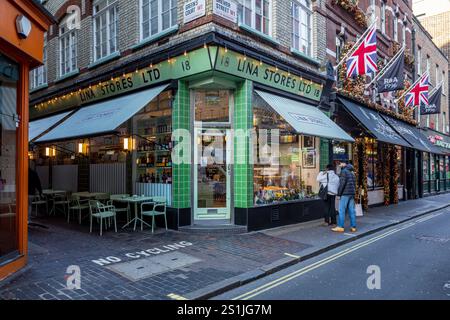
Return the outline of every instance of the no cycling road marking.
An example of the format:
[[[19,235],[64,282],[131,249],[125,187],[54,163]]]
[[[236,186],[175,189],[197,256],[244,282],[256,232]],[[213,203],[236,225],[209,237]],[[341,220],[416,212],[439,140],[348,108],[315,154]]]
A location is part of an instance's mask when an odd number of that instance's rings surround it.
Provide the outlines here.
[[[231,300],[247,300],[252,298],[272,289],[296,278],[340,258],[389,236],[413,226],[418,223],[423,222],[441,215],[442,213],[430,215],[425,221],[424,218],[408,223],[405,225],[391,230],[362,242],[340,252],[332,255],[319,261],[283,276],[259,287],[234,298]]]

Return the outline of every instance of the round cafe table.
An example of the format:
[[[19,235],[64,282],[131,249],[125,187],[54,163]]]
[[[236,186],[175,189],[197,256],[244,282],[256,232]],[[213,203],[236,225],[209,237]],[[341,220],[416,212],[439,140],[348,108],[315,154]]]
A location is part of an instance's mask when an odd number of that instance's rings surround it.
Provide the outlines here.
[[[138,204],[143,202],[152,201],[153,197],[143,196],[130,196],[132,197],[127,197],[114,199],[114,201],[121,202],[125,202],[130,204],[134,203],[134,207],[135,217],[129,222],[122,227],[122,229],[127,227],[129,225],[134,222],[134,231],[136,230],[137,222],[139,221],[145,224],[149,227],[151,227],[151,226],[141,219],[138,215]]]

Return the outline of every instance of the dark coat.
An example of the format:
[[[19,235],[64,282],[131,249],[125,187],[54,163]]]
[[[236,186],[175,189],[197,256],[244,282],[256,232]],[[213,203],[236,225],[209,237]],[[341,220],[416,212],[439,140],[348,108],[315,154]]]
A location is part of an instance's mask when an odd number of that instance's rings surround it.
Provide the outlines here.
[[[36,190],[39,194],[42,194],[42,188],[40,180],[38,175],[37,172],[29,168],[29,172],[28,174],[29,178],[28,189],[28,194],[30,195],[34,195],[36,194]]]
[[[342,170],[340,176],[340,180],[338,192],[338,196],[355,196],[356,190],[356,180],[354,172],[354,169],[352,165],[348,164]]]

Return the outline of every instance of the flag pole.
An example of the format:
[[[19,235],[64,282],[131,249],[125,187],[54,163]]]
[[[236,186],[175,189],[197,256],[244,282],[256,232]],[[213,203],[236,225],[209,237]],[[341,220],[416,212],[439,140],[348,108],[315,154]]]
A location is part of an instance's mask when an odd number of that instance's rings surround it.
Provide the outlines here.
[[[356,42],[353,46],[347,53],[339,62],[334,68],[335,70],[339,68],[339,67],[348,57],[349,56],[354,53],[355,50],[354,50],[356,46],[360,44],[363,39],[364,41],[364,39],[366,35],[372,28],[376,23],[378,21],[378,17],[376,17],[374,21],[361,36]]]
[[[386,71],[394,64],[401,54],[402,53],[403,53],[405,49],[405,45],[403,45],[401,49],[397,53],[389,62],[376,76],[370,83],[366,85],[366,88],[370,86],[375,82],[382,76],[383,76]]]

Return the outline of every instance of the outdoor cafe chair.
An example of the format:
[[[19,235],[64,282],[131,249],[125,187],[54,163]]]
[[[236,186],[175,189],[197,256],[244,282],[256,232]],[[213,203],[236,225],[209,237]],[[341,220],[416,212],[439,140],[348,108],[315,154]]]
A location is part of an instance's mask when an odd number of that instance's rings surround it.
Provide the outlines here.
[[[121,199],[130,197],[130,195],[128,194],[116,194],[110,196],[110,200],[108,202],[107,200],[107,205],[114,205],[114,200],[119,200]],[[115,209],[116,213],[125,212],[127,213],[127,222],[131,221],[130,220],[130,206],[128,202],[126,206],[127,207],[119,207],[115,206]]]
[[[151,216],[152,218],[152,233],[154,232],[155,220],[155,216],[162,215],[164,215],[165,223],[165,227],[167,231],[167,227],[166,206],[165,199],[161,199],[164,197],[155,197],[152,202],[147,202],[141,203],[141,232],[143,229],[143,223],[144,216]],[[159,199],[154,200],[156,199],[155,198],[161,198]]]
[[[76,213],[78,212],[79,225],[80,223],[81,225],[82,215],[82,211],[90,208],[89,204],[88,199],[84,200],[80,200],[80,197],[76,195],[71,195],[69,199],[69,209],[67,217],[67,221],[69,224],[70,220],[70,215],[73,210],[75,214]]]
[[[39,195],[34,195],[32,199],[31,205],[35,207],[35,216],[38,217],[38,207],[44,205],[46,206],[46,212],[48,212],[48,204],[47,200],[42,197]]]
[[[100,202],[101,201],[95,200],[89,200],[90,216],[90,233],[92,233],[92,222],[93,218],[97,218],[100,222],[100,236],[102,236],[103,224],[103,219],[108,219],[112,218],[114,220],[115,232],[117,232],[117,227],[115,207],[111,205],[105,205]],[[105,223],[105,227],[109,226],[108,225],[106,220]]]
[[[54,213],[56,213],[56,209],[58,209],[64,213],[65,216],[69,209],[69,202],[67,194],[56,194],[54,197],[53,201]],[[59,209],[58,206],[62,207],[62,211],[60,207]]]

